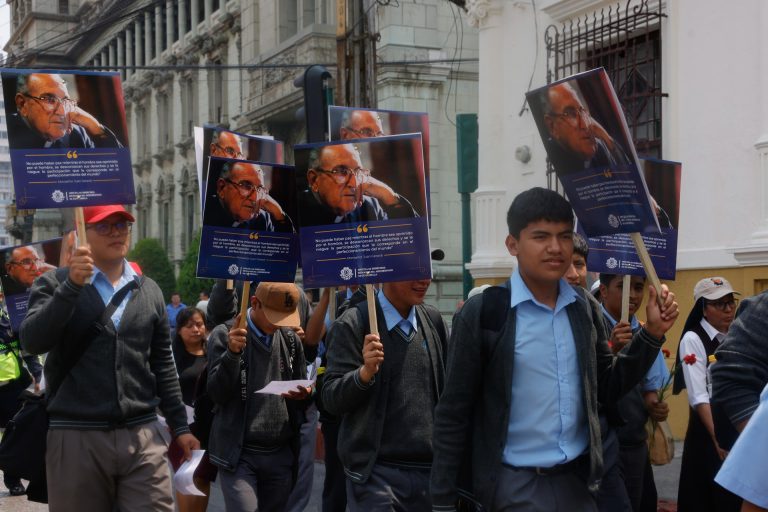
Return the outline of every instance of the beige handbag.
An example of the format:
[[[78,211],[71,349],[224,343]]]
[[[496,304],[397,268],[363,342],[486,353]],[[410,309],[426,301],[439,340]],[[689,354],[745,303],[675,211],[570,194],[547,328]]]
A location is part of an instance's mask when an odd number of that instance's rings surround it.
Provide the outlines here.
[[[652,465],[665,465],[670,463],[674,457],[675,449],[674,441],[671,430],[667,421],[657,422],[649,420],[648,425],[649,434],[648,439],[650,461]]]

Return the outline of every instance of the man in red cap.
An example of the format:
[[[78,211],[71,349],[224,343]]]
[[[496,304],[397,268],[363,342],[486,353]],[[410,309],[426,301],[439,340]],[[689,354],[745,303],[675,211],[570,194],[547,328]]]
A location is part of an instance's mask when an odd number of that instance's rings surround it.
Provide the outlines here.
[[[165,306],[161,290],[152,279],[139,276],[126,260],[134,217],[119,205],[84,207],[87,241],[81,241],[66,267],[44,274],[35,281],[31,290],[28,313],[20,328],[22,347],[33,354],[48,353],[44,370],[48,389],[49,432],[47,438],[46,466],[49,503],[51,512],[70,510],[75,503],[83,510],[173,511],[170,474],[166,460],[168,432],[157,420],[156,408],[160,408],[174,437],[189,459],[191,450],[199,448],[199,442],[190,432],[173,361]]]
[[[299,455],[299,431],[311,389],[301,386],[281,396],[256,392],[273,381],[306,379],[306,365],[301,341],[293,328],[300,325],[299,303],[300,290],[292,283],[260,282],[252,299],[246,317],[246,328],[239,327],[239,315],[231,329],[224,324],[218,325],[210,334],[208,344],[208,393],[218,407],[212,425],[209,447],[209,458],[217,467],[227,512],[249,512],[257,509],[261,512],[284,512],[294,481]]]

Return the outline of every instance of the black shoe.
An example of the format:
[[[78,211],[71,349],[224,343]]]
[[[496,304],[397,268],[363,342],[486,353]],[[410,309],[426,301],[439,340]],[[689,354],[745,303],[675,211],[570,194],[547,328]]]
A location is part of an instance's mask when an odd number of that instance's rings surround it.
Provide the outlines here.
[[[9,492],[10,496],[20,496],[26,494],[26,490],[24,486],[20,483],[18,484],[13,485],[9,488]]]

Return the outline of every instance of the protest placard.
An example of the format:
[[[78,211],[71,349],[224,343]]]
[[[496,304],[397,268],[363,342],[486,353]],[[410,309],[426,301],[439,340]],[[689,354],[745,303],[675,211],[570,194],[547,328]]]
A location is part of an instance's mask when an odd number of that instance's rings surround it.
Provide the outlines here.
[[[601,68],[572,76],[527,93],[527,100],[541,136],[549,159],[585,232],[592,236],[622,233],[659,233],[659,228],[623,111],[605,70]]]
[[[674,280],[676,271],[676,260],[680,196],[681,164],[677,162],[649,159],[641,159],[643,174],[661,225],[661,233],[648,233],[641,235],[658,275],[661,279]],[[589,251],[587,261],[587,268],[594,272],[628,275],[647,275],[629,234],[621,234],[596,237],[586,237],[579,221],[577,230],[588,239]]]
[[[196,167],[201,199],[205,196],[204,187],[207,180],[208,160],[210,156],[222,158],[238,159],[275,164],[284,164],[283,142],[275,140],[270,136],[249,135],[228,130],[212,125],[206,125],[194,128]]]
[[[5,306],[9,315],[12,330],[16,333],[27,312],[29,296],[29,290],[35,278],[47,271],[68,263],[68,259],[74,244],[74,238],[69,236],[64,239],[58,238],[6,248],[0,251],[0,267],[2,271],[0,281],[5,299]],[[68,241],[62,250],[63,239]]]
[[[384,136],[417,133],[421,133],[426,186],[427,208],[431,219],[430,172],[430,139],[428,114],[424,112],[417,112],[369,109],[355,107],[329,106],[329,133],[332,141],[351,140]]]
[[[316,143],[295,146],[295,155],[301,252],[304,283],[307,288],[352,284],[362,284],[431,278],[431,264],[426,209],[426,187],[421,139],[419,133],[346,142]]]
[[[197,271],[197,277],[245,280],[294,282],[297,263],[297,237],[293,220],[296,216],[295,173],[292,167],[241,160],[210,157],[203,214],[203,223]]]
[[[107,73],[4,69],[0,73],[4,95],[13,179],[17,208],[54,208],[109,204],[135,204],[135,195],[123,97],[119,73]]]

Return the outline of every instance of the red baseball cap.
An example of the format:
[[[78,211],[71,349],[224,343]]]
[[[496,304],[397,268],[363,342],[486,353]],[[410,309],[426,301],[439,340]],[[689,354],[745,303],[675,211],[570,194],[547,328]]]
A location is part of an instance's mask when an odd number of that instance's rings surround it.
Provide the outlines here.
[[[125,219],[131,222],[135,222],[135,218],[121,205],[101,205],[99,206],[95,206],[83,207],[84,221],[89,224],[96,223],[114,214],[118,214]]]

